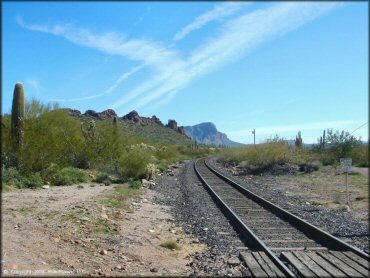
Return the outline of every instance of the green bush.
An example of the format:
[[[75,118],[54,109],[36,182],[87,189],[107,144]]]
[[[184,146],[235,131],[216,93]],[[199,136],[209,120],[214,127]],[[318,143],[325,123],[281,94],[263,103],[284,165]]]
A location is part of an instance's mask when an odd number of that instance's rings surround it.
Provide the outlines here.
[[[3,167],[2,172],[2,183],[8,186],[13,187],[22,187],[22,177],[18,170],[16,168],[12,167]]]
[[[129,187],[135,189],[140,189],[142,185],[140,181],[138,180],[133,181],[131,182]]]
[[[106,173],[99,173],[95,178],[93,181],[99,183],[105,183],[106,181],[110,181],[109,175]]]
[[[80,182],[84,182],[88,181],[87,175],[82,171],[82,170],[71,167],[67,167],[58,172],[54,180],[53,181],[54,184],[59,186],[64,185],[71,185]]]
[[[151,151],[141,148],[132,148],[121,158],[119,168],[119,172],[120,176],[127,179],[132,177],[133,178],[142,178],[146,177],[146,168],[147,164],[152,163],[153,157],[150,152]]]
[[[349,157],[353,159],[353,165],[361,167],[369,167],[369,150],[368,146],[362,145],[358,145],[350,151],[347,155],[347,157]]]
[[[257,169],[262,169],[270,167],[276,164],[282,164],[289,161],[290,157],[290,151],[287,145],[281,142],[270,142],[268,143],[244,148],[226,149],[221,152],[219,156],[223,160],[235,163],[237,165],[242,162],[248,168],[256,170]]]
[[[34,173],[36,174],[32,174],[26,177],[23,177],[21,183],[22,183],[22,187],[27,188],[33,188],[42,187],[44,183],[43,179],[41,177],[40,173]]]

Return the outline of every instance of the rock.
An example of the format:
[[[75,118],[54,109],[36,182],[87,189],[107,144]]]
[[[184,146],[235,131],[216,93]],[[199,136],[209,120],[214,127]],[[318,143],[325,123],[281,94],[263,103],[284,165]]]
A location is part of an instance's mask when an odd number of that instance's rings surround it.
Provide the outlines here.
[[[177,122],[174,120],[170,120],[172,119],[168,120],[168,124],[165,126],[176,131],[178,130]]]
[[[98,118],[99,116],[97,112],[93,110],[85,110],[87,111],[83,114],[86,116],[90,116]]]
[[[103,219],[108,220],[108,216],[106,214],[102,214],[99,216]]]
[[[81,112],[78,110],[67,108],[63,108],[60,110],[64,110],[68,112],[69,116],[71,116],[76,117],[81,115]]]
[[[208,231],[208,228],[204,228],[203,231]]]
[[[124,270],[124,268],[122,266],[118,265],[114,267],[116,268],[114,269],[120,270]]]
[[[158,272],[158,269],[156,267],[152,267],[151,269],[150,267],[150,272],[156,272],[154,273]]]
[[[108,253],[108,251],[104,249],[102,249],[99,253],[102,255],[107,255]]]
[[[348,205],[344,205],[342,209],[342,210],[346,212],[350,212],[351,210],[349,206]]]
[[[91,220],[87,217],[82,217],[78,220],[80,220],[80,222],[88,222]]]
[[[198,244],[199,243],[199,239],[194,239],[193,238],[192,243],[194,243]]]
[[[115,111],[111,109],[108,109],[100,113],[98,113],[99,118],[102,119],[114,119],[112,118],[117,117],[117,115]]]
[[[80,240],[75,240],[74,242],[77,244],[81,244],[83,242]]]
[[[43,185],[42,188],[45,189],[49,189],[50,187],[50,186],[46,184],[47,185]]]
[[[154,229],[150,229],[149,232],[151,233],[155,233],[155,230]]]
[[[240,264],[240,260],[236,257],[231,257],[227,262],[228,265],[232,266],[236,266]]]

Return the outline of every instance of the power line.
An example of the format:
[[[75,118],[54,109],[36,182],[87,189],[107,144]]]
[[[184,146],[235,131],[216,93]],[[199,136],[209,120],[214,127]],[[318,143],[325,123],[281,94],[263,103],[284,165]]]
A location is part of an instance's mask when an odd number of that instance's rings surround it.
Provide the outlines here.
[[[351,135],[356,131],[367,124],[369,123],[367,122],[363,124],[357,128],[353,131],[352,130]]]

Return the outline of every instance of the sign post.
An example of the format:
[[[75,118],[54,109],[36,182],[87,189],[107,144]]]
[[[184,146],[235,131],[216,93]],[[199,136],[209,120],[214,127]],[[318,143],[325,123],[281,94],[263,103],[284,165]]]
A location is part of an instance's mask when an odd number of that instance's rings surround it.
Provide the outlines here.
[[[345,178],[346,192],[346,200],[348,206],[350,202],[349,198],[348,181],[348,173],[351,173],[352,171],[352,158],[341,158],[340,161],[342,169],[342,173],[344,173],[346,174]]]
[[[252,132],[252,133],[254,136],[254,146],[255,144],[255,128]]]

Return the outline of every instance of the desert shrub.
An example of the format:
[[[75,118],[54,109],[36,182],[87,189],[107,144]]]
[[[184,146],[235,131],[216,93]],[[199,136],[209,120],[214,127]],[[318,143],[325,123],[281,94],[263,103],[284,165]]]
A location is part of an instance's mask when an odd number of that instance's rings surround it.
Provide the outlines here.
[[[139,180],[135,180],[131,182],[129,187],[134,189],[138,189],[141,188],[142,185],[140,181]]]
[[[49,166],[41,171],[41,175],[44,180],[44,181],[51,182],[51,184],[56,177],[56,176],[60,170],[60,169],[57,164],[53,163],[52,162]]]
[[[165,248],[173,250],[173,249],[177,250],[181,248],[180,247],[177,243],[175,239],[169,239],[165,241],[160,244],[160,246]]]
[[[146,165],[145,172],[146,170],[146,175],[149,181],[154,175],[156,175],[159,171],[155,164],[153,163],[149,163]]]
[[[324,166],[330,165],[335,166],[339,165],[339,158],[333,153],[329,151],[325,151],[321,153],[320,152],[319,158],[320,156],[320,160]]]
[[[129,178],[141,178],[146,177],[146,166],[154,160],[150,152],[146,149],[140,147],[136,148],[135,147],[130,149],[125,153],[120,160],[119,169],[119,175],[124,178],[128,179]]]
[[[18,170],[16,168],[12,167],[3,167],[2,172],[2,181],[3,185],[6,184],[7,186],[14,187],[21,187],[22,183],[21,184],[22,178],[22,177]]]
[[[24,147],[21,156],[21,169],[23,173],[38,172],[45,170],[52,163],[54,163],[61,167],[65,167],[76,163],[77,157],[80,151],[81,144],[83,139],[81,135],[80,125],[77,120],[69,116],[66,111],[58,110],[55,111],[47,112],[35,118],[27,118],[25,124]]]
[[[355,147],[349,152],[348,151],[347,157],[348,157],[352,158],[353,162],[353,165],[361,167],[369,167],[369,147],[362,144]]]
[[[34,173],[36,174],[31,174],[27,176],[22,178],[21,183],[21,187],[26,188],[35,188],[43,186],[44,182],[42,178],[41,177],[40,173]]]
[[[98,173],[94,180],[92,181],[99,183],[103,183],[107,181],[110,181],[109,175],[106,173]]]
[[[53,181],[54,184],[59,186],[64,185],[71,185],[80,182],[84,182],[88,181],[88,177],[87,176],[82,170],[71,167],[66,167],[68,168],[64,168],[58,172]]]
[[[317,161],[314,161],[302,164],[299,164],[299,170],[303,172],[311,173],[311,172],[319,170],[319,169],[322,165],[322,163],[321,162],[316,160]]]

